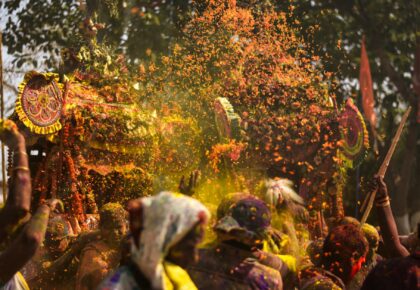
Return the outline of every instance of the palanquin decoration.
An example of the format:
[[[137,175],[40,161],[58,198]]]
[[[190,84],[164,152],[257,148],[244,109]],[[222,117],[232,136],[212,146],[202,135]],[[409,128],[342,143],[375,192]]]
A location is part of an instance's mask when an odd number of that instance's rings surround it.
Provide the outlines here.
[[[15,113],[12,117],[26,134],[33,184],[34,196],[37,203],[49,198],[58,198],[64,201],[67,213],[76,217],[82,225],[87,214],[94,213],[104,203],[112,201],[124,202],[133,198],[150,194],[153,190],[153,181],[162,170],[172,170],[178,173],[186,171],[197,166],[190,149],[179,146],[186,141],[196,142],[199,130],[192,121],[175,115],[157,118],[156,112],[139,107],[131,101],[133,93],[129,89],[110,86],[98,88],[91,85],[76,74],[62,82],[58,74],[29,72],[20,86]],[[156,169],[156,163],[167,164],[169,160],[172,165]],[[13,156],[9,156],[10,165]]]

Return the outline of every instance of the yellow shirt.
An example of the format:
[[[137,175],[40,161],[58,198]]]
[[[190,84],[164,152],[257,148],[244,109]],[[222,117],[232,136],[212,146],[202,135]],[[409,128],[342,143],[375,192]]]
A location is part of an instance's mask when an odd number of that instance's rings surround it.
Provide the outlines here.
[[[197,290],[197,288],[191,279],[186,271],[180,267],[167,261],[163,262],[164,270],[164,290]]]

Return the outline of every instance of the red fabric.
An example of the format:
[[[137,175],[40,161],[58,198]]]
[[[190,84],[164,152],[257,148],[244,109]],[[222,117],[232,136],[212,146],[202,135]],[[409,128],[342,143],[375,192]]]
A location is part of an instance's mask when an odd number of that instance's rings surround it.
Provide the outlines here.
[[[364,264],[366,260],[364,256],[362,257],[352,266],[351,274],[351,278],[352,280],[354,276],[361,270],[363,262]]]
[[[369,122],[372,128],[376,128],[376,116],[374,112],[374,104],[375,104],[373,92],[373,88],[370,67],[368,58],[365,46],[364,37],[361,46],[361,56],[360,71],[359,80],[360,88],[362,96],[362,103],[364,114],[366,118]]]

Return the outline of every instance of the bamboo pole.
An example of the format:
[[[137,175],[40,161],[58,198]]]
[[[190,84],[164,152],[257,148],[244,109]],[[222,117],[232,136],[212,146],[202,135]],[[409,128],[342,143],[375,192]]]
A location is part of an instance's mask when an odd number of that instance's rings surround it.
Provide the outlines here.
[[[410,106],[403,116],[399,126],[384,160],[379,169],[378,174],[382,178],[384,177],[388,167],[393,154],[395,150],[402,133],[404,126],[411,111],[411,107]],[[361,224],[365,223],[371,211],[376,194],[376,190],[368,195],[365,199],[362,205],[361,210],[362,213]]]
[[[2,47],[2,32],[0,32],[0,111],[1,109],[0,115],[1,119],[4,119],[4,99],[3,78],[3,68]],[[7,185],[5,157],[5,149],[4,144],[2,141],[1,147],[1,151],[2,173],[2,184],[3,200],[4,204],[6,202],[7,194]]]

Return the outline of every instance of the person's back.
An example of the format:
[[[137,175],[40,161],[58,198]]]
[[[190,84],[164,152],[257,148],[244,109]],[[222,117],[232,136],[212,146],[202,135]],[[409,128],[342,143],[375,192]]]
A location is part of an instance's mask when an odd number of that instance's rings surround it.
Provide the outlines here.
[[[282,279],[279,271],[274,268],[283,264],[280,259],[274,255],[266,252],[258,251],[260,255],[266,257],[263,262],[252,250],[242,248],[237,245],[231,245],[227,243],[220,243],[212,247],[205,249],[200,249],[198,263],[189,267],[188,271],[192,279],[199,289],[224,289],[228,290],[239,289],[282,289]]]
[[[263,242],[268,237],[271,223],[271,212],[267,206],[263,201],[251,196],[247,196],[238,200],[231,205],[225,215],[219,219],[214,229],[217,234],[217,241],[207,249],[200,250],[199,262],[190,266],[188,270],[192,279],[199,289],[283,289],[282,268],[287,275],[287,268],[280,258],[275,255],[262,251]]]
[[[117,249],[111,247],[103,241],[96,241],[89,244],[83,249],[81,256],[81,264],[79,268],[77,279],[77,284],[76,289],[95,289],[104,278],[112,271],[117,268],[120,256],[120,254]]]
[[[299,290],[337,290],[346,289],[341,279],[330,272],[320,267],[314,266],[310,266],[305,268],[300,271],[299,276],[299,280],[301,281],[299,285]]]
[[[412,254],[406,257],[401,257],[389,259],[378,263],[370,272],[365,280],[361,289],[364,290],[415,290],[420,289],[420,231],[417,231],[417,236],[413,240],[413,245],[410,247]]]
[[[403,257],[390,259],[380,262],[368,275],[361,289],[364,290],[416,290],[420,289],[420,251],[407,257]]]

